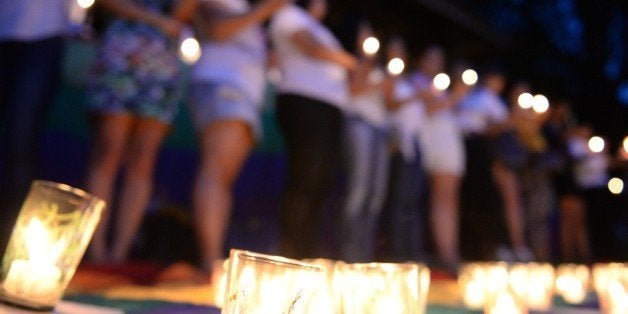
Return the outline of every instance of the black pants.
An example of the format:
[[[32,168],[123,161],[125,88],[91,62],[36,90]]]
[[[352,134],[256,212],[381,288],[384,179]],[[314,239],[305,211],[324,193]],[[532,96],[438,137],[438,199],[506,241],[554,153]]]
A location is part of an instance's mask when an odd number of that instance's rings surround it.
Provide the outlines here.
[[[465,138],[466,157],[466,172],[461,185],[460,217],[461,221],[461,250],[463,258],[469,260],[491,260],[496,249],[500,244],[508,242],[505,226],[502,201],[500,193],[493,178],[492,167],[494,160],[491,154],[490,142],[487,138],[479,136]]]
[[[282,241],[281,245],[282,255],[294,258],[317,258],[321,252],[320,239],[322,215],[324,203],[330,192],[335,170],[339,160],[342,117],[339,109],[327,103],[309,98],[291,94],[280,94],[278,98],[278,106],[277,110],[279,123],[285,139],[288,165],[287,185],[284,192],[281,213]]]
[[[61,36],[30,42],[6,41],[0,42],[0,125],[6,124],[6,132],[0,140],[0,150],[2,154],[0,161],[4,163],[3,172],[0,176],[0,232],[0,252],[4,252],[4,247],[23,200],[30,186],[31,181],[39,176],[37,167],[40,141],[45,125],[48,110],[52,105],[56,89],[60,79],[63,50],[64,45]]]

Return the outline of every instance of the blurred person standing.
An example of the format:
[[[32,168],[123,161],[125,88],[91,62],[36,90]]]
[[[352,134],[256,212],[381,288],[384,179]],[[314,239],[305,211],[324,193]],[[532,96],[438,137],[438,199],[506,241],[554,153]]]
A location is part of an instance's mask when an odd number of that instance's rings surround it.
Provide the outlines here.
[[[201,3],[199,28],[202,40],[202,56],[192,69],[192,80],[189,107],[199,139],[200,163],[193,189],[193,202],[196,227],[201,249],[201,271],[211,273],[217,261],[223,259],[225,252],[224,243],[233,203],[232,196],[233,186],[256,140],[260,139],[262,130],[260,114],[266,80],[267,49],[261,26],[263,22],[284,6],[289,0],[263,0],[251,5],[245,0],[206,0]]]
[[[481,258],[488,258],[495,254],[497,259],[509,261],[531,261],[533,257],[526,243],[525,236],[523,212],[518,178],[514,168],[519,166],[522,158],[519,143],[513,130],[507,106],[500,96],[505,87],[506,79],[499,68],[490,68],[482,74],[481,84],[461,102],[459,110],[459,122],[464,134],[467,156],[467,171],[463,184],[463,202],[467,216],[473,218],[466,222],[464,227],[481,236],[479,240],[482,248],[473,250],[481,254]],[[505,228],[512,251],[502,245],[500,236]],[[504,217],[503,221],[493,221],[495,217]],[[498,190],[500,194],[494,195],[493,190]]]
[[[399,262],[424,260],[425,256],[426,214],[424,203],[425,187],[425,174],[421,163],[423,156],[420,144],[420,140],[425,126],[425,108],[409,75],[402,73],[393,73],[393,91],[388,100],[388,105],[391,110],[389,114],[391,151],[388,190],[382,218],[385,232],[389,242],[385,258],[393,262]],[[392,37],[387,44],[387,59],[390,65],[390,60],[397,58],[407,62],[408,58],[405,43],[400,37]]]
[[[315,258],[321,256],[320,238],[322,213],[324,203],[329,194],[333,179],[333,175],[340,157],[340,138],[343,128],[343,108],[349,103],[348,78],[348,71],[356,67],[357,61],[355,57],[343,49],[340,43],[322,21],[327,11],[327,2],[323,0],[297,0],[294,4],[283,8],[272,19],[270,25],[270,34],[279,67],[282,72],[282,79],[278,84],[277,111],[279,123],[286,143],[288,176],[283,196],[281,212],[281,254],[293,258]]]
[[[548,118],[541,129],[548,144],[548,152],[552,162],[552,180],[560,217],[559,229],[560,247],[560,261],[565,262],[585,262],[590,260],[591,256],[588,233],[586,223],[586,204],[580,193],[574,174],[575,161],[571,152],[574,148],[573,136],[577,128],[576,120],[572,114],[570,102],[559,100],[554,103],[549,112]]]
[[[463,67],[456,67],[451,91],[445,91],[437,90],[433,83],[434,77],[445,70],[446,63],[444,51],[438,46],[433,45],[427,47],[418,60],[416,71],[411,76],[412,82],[425,106],[426,115],[424,131],[421,143],[424,155],[423,162],[424,168],[429,178],[429,210],[430,224],[438,258],[445,268],[454,272],[458,267],[460,262],[459,241],[459,210],[460,184],[465,166],[465,156],[463,139],[456,117],[456,106],[469,90],[468,86],[461,81]]]
[[[356,28],[356,35],[354,39],[354,53],[358,55],[359,62],[355,70],[351,72],[349,82],[351,97],[350,103],[346,106],[347,116],[344,131],[344,139],[343,143],[345,168],[348,179],[339,235],[340,247],[340,259],[350,262],[372,262],[380,215],[383,208],[388,180],[389,155],[388,146],[388,115],[386,105],[387,94],[391,93],[390,81],[377,55],[365,52],[363,48],[366,39],[374,35],[367,21],[361,21]]]
[[[53,102],[55,90],[59,83],[61,74],[61,65],[64,48],[63,36],[68,29],[67,0],[30,0],[26,1],[0,0],[0,124],[6,124],[6,129],[1,140],[2,148],[3,173],[0,182],[0,212],[2,216],[2,222],[0,226],[0,251],[5,246],[23,200],[32,181],[38,177],[38,160],[40,143],[49,109]]]
[[[118,211],[114,227],[111,246],[107,242],[111,210],[106,210],[92,241],[90,253],[92,261],[96,263],[118,263],[126,261],[152,192],[154,166],[163,140],[183,98],[183,72],[177,53],[176,39],[183,26],[182,22],[191,16],[195,6],[192,0],[100,0],[98,4],[116,15],[105,29],[97,50],[97,56],[88,82],[87,107],[93,126],[93,139],[85,189],[105,200],[110,208],[116,207]],[[114,185],[121,169],[125,169],[119,196],[114,197]]]
[[[588,241],[590,256],[576,256],[576,262],[604,261],[613,258],[613,248],[614,240],[612,235],[613,213],[616,209],[612,208],[611,195],[607,188],[610,177],[608,171],[611,159],[607,145],[600,149],[590,146],[589,141],[592,135],[592,129],[587,126],[579,126],[571,135],[568,141],[569,152],[574,161],[573,168],[575,183],[584,201],[585,209],[581,212],[566,213],[562,220],[571,233],[579,234],[583,239]]]
[[[525,149],[525,162],[519,171],[523,204],[525,209],[525,231],[531,250],[537,261],[551,261],[551,242],[552,238],[551,219],[555,197],[553,191],[550,172],[553,167],[553,160],[542,132],[542,125],[548,117],[548,113],[537,113],[531,108],[522,108],[519,103],[519,97],[524,93],[530,93],[530,85],[524,81],[516,81],[510,89],[508,96],[509,105],[514,127],[517,133],[518,138]]]

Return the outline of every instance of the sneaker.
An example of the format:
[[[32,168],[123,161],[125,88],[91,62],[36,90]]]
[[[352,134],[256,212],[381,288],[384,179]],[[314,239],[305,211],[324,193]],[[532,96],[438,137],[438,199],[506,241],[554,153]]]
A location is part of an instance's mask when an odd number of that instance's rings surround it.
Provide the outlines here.
[[[496,260],[501,261],[503,261],[509,263],[513,263],[517,261],[517,259],[513,252],[506,246],[502,245],[497,248],[495,252],[495,256]]]
[[[518,247],[514,249],[514,254],[518,262],[531,262],[535,259],[533,254],[529,248],[525,246],[521,246],[523,247]]]

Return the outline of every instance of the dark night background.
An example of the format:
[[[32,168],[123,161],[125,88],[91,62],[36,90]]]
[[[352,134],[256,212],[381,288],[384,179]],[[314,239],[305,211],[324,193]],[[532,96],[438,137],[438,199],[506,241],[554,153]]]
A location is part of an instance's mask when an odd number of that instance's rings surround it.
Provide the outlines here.
[[[347,20],[361,15],[372,23],[380,38],[385,38],[396,33],[405,39],[411,54],[417,53],[428,43],[437,43],[447,48],[449,60],[464,59],[478,65],[491,61],[496,61],[505,66],[511,79],[524,79],[531,82],[535,93],[543,93],[550,99],[568,99],[572,101],[578,118],[581,122],[593,125],[594,131],[610,140],[614,148],[628,132],[628,1],[610,1],[554,0],[541,1],[511,0],[342,0],[331,0],[328,24],[340,35]]]

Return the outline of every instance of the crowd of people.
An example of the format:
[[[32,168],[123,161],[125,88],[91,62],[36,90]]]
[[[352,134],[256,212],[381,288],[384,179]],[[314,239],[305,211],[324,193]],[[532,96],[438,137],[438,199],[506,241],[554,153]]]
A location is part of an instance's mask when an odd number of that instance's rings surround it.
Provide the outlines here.
[[[232,187],[262,130],[260,113],[269,65],[282,73],[277,81],[277,119],[285,141],[287,180],[281,202],[281,255],[296,258],[317,258],[322,254],[320,237],[324,222],[322,214],[339,168],[346,179],[343,201],[338,210],[338,258],[352,262],[426,260],[431,249],[436,264],[453,271],[463,259],[500,259],[510,261],[552,260],[550,215],[556,206],[560,214],[560,252],[565,261],[591,261],[586,214],[588,206],[600,206],[599,188],[606,186],[611,158],[608,150],[594,153],[586,145],[591,129],[575,123],[568,101],[553,101],[547,111],[540,113],[520,106],[522,94],[533,90],[525,81],[508,82],[505,70],[494,63],[481,69],[477,84],[462,80],[469,65],[462,61],[448,62],[444,49],[436,44],[427,45],[418,56],[409,54],[402,38],[390,36],[381,52],[364,50],[362,45],[376,33],[364,19],[347,28],[349,40],[340,41],[322,22],[328,8],[325,0],[261,0],[251,4],[245,0],[98,0],[99,6],[112,14],[109,22],[100,37],[96,57],[89,75],[86,104],[94,133],[84,189],[115,205],[118,215],[114,223],[106,213],[92,241],[89,258],[96,263],[117,263],[126,261],[150,198],[156,157],[181,102],[186,103],[198,135],[199,163],[191,200],[199,243],[201,269],[209,273],[225,251],[224,242],[232,206]],[[0,100],[9,114],[7,168],[2,195],[23,195],[31,178],[36,136],[47,104],[35,95],[48,99],[58,79],[58,63],[61,58],[61,21],[51,18],[63,1],[1,1],[0,6]],[[177,39],[186,25],[194,25],[203,52],[187,76],[177,56]],[[16,79],[12,67],[36,71],[37,83]],[[434,77],[448,70],[452,85],[440,88],[434,84]],[[388,60],[402,60],[409,66],[401,73],[389,70]],[[21,15],[30,22],[38,15],[42,25],[24,24]],[[377,243],[385,237],[386,252],[377,252]]]

